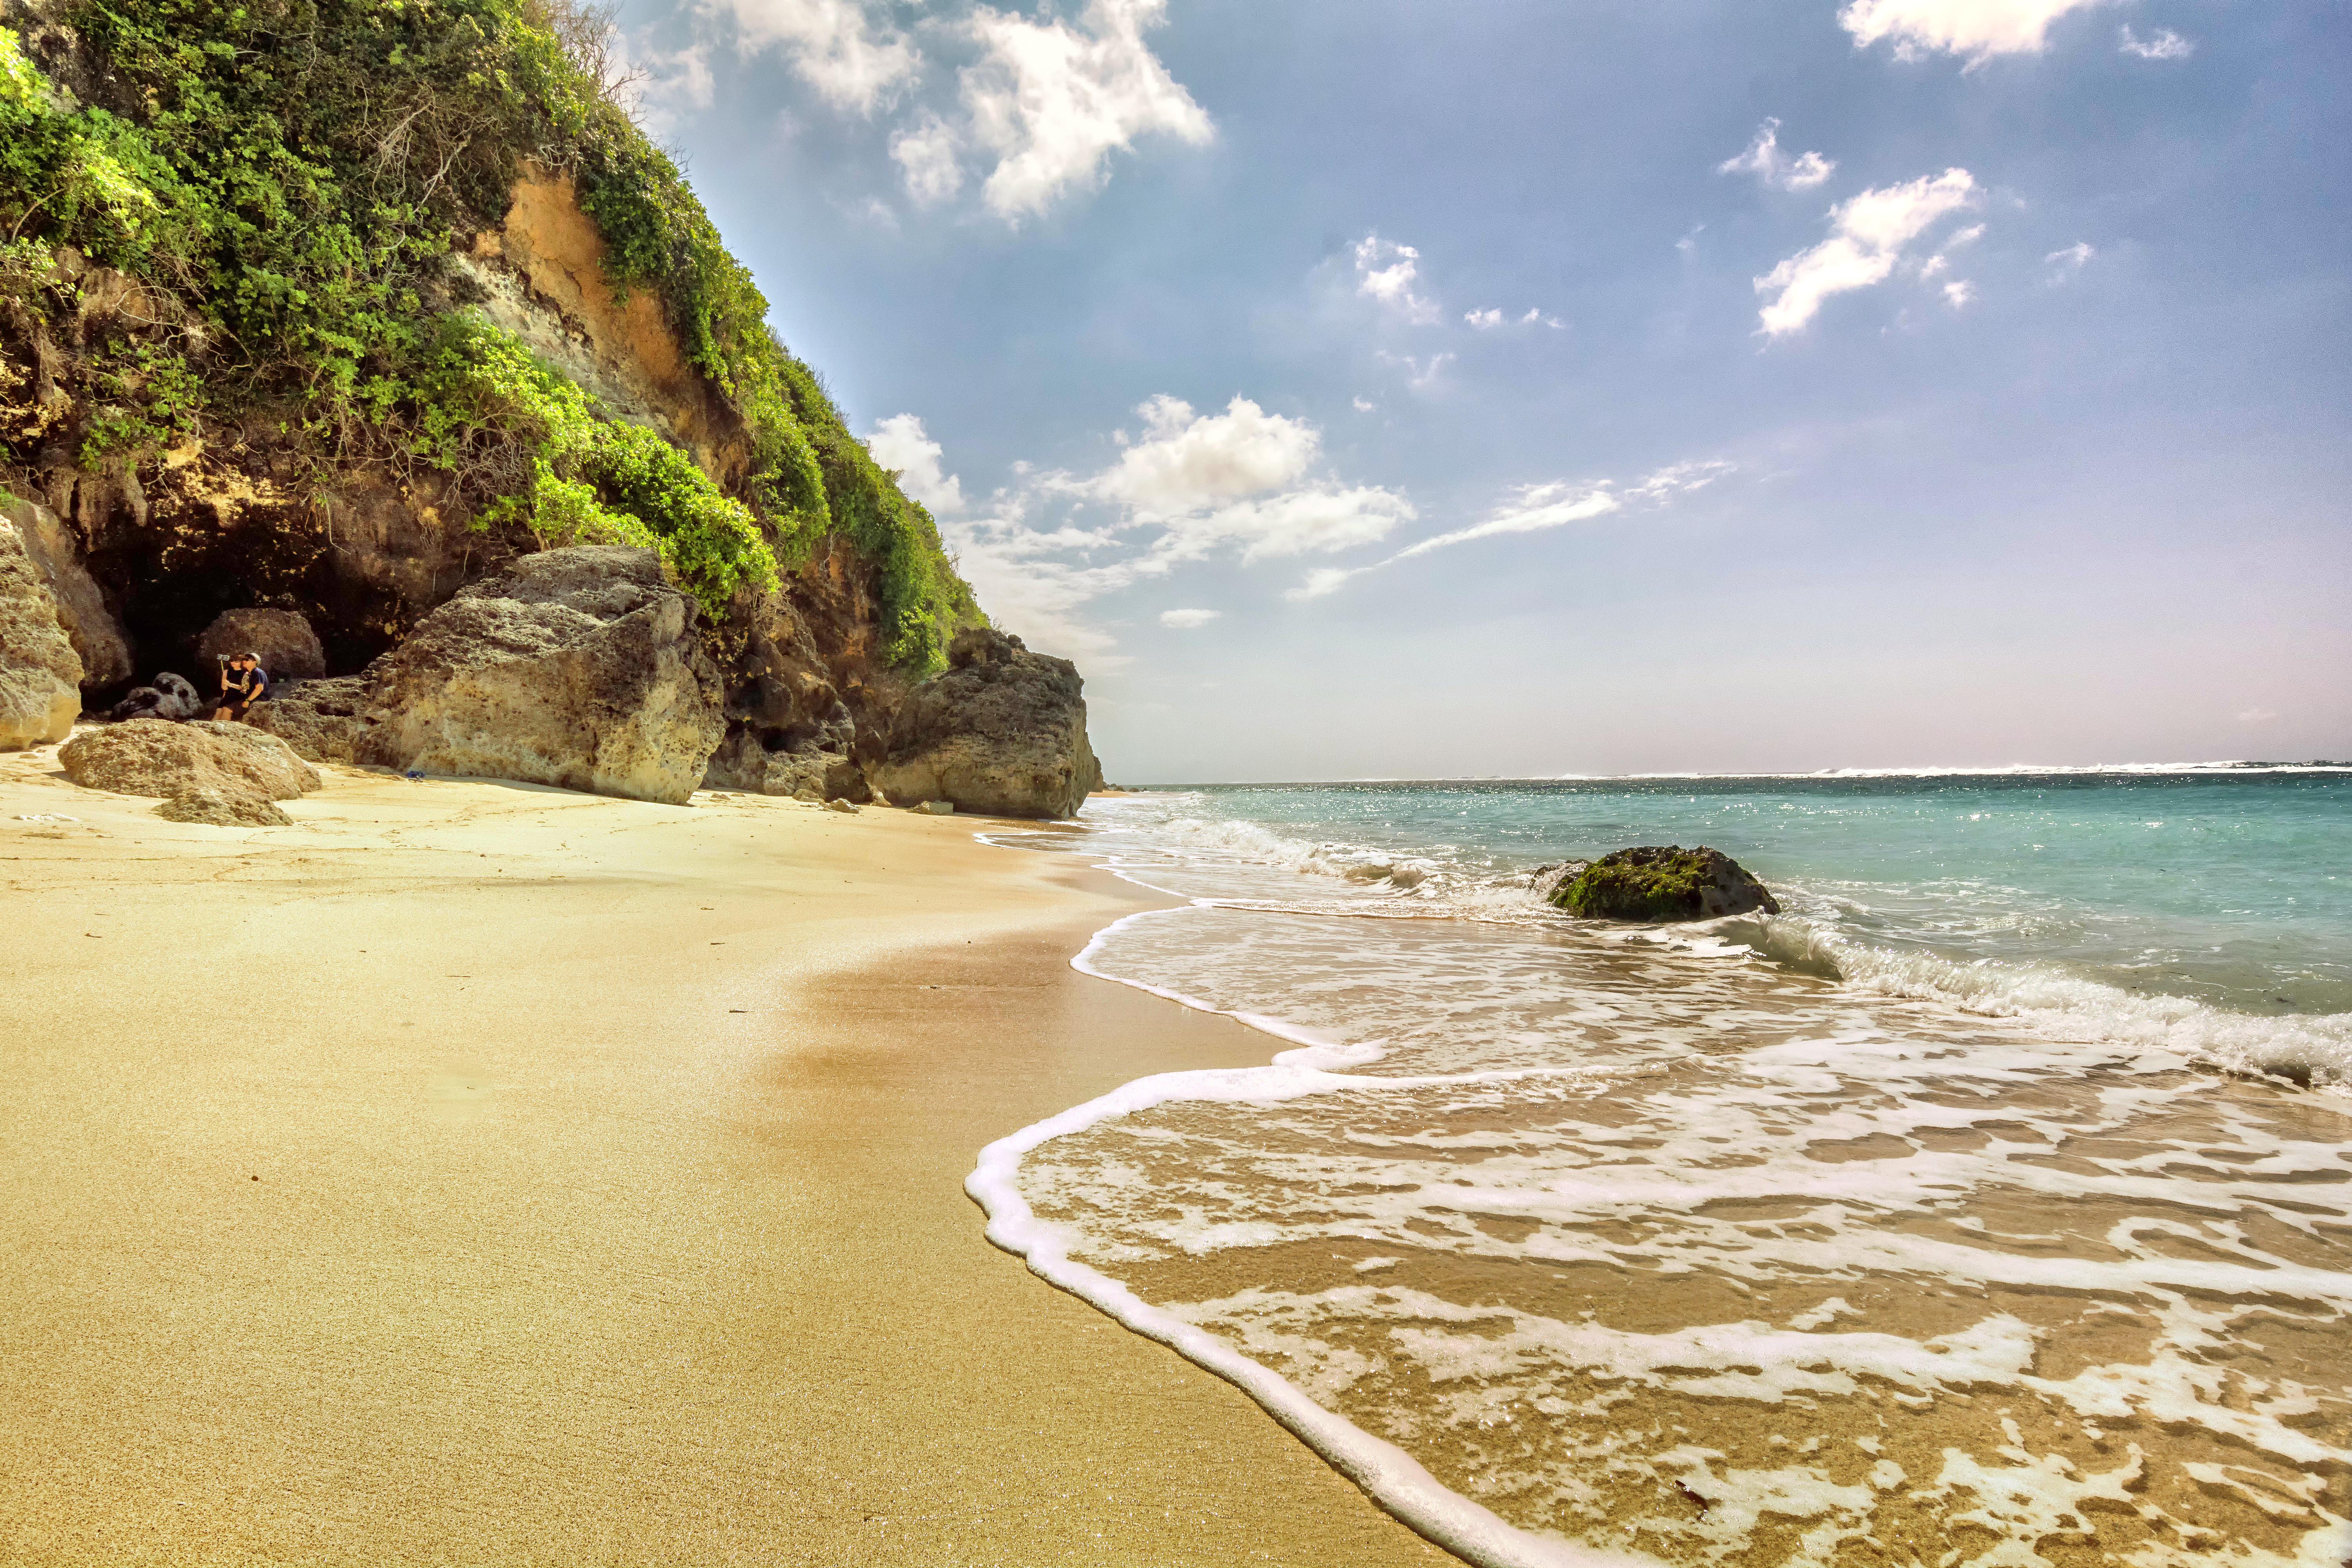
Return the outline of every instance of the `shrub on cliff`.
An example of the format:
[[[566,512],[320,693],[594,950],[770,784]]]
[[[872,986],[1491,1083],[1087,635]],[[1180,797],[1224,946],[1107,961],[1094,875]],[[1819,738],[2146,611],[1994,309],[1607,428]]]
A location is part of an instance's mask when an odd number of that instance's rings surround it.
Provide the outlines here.
[[[888,655],[919,671],[940,667],[948,637],[981,616],[943,554],[933,521],[875,465],[817,384],[767,328],[767,303],[672,163],[612,100],[598,61],[605,18],[548,0],[58,0],[49,8],[75,30],[50,62],[92,102],[59,89],[0,28],[0,302],[69,318],[74,283],[51,262],[64,246],[134,276],[176,307],[167,341],[93,345],[79,449],[85,463],[148,464],[180,434],[210,426],[275,429],[318,484],[337,468],[431,461],[446,426],[447,258],[454,237],[496,225],[524,158],[569,173],[606,243],[612,284],[656,295],[689,357],[741,417],[753,447],[751,477],[719,506],[639,433],[585,414],[606,433],[563,445],[536,416],[477,428],[458,500],[494,525],[655,542],[706,603],[802,558],[826,533],[844,534],[877,568]],[[25,466],[55,416],[21,404],[0,411],[0,458]],[[537,381],[539,402],[566,402]]]

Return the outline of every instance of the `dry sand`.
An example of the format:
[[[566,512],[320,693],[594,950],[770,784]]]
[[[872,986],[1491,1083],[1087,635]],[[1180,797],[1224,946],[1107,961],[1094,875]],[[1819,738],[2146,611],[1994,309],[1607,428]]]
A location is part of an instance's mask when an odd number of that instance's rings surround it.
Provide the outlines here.
[[[1454,1561],[1387,1518],[1235,1391],[1045,1285],[987,1243],[960,1183],[984,1142],[1145,1072],[1265,1060],[1264,1037],[1071,972],[1066,960],[1132,892],[1063,860],[976,845],[971,822],[707,795],[681,809],[488,783],[416,782],[337,769],[280,830],[169,824],[146,802],[75,789],[45,750],[0,758],[0,1562],[82,1563],[1433,1564]]]

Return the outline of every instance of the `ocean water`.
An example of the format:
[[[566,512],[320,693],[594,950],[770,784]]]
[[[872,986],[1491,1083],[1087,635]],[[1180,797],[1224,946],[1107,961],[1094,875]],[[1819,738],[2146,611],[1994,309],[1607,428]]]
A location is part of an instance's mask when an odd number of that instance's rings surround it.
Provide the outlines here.
[[[1087,972],[1245,1020],[1269,1035],[1265,1068],[1146,1078],[990,1147],[970,1182],[996,1238],[1052,1279],[1234,1381],[1406,1521],[1478,1563],[2304,1564],[2352,1563],[2352,773],[2210,771],[1202,788],[1092,803],[1080,827],[990,836],[1017,848],[1085,856],[1183,902],[1113,924],[1076,962]],[[1603,926],[1551,911],[1529,889],[1538,868],[1636,843],[1709,844],[1772,886],[1784,912],[1678,927]]]

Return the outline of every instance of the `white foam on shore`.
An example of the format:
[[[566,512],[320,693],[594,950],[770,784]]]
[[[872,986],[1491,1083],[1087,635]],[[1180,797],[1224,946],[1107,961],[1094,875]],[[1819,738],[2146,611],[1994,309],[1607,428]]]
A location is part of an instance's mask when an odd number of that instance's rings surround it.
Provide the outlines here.
[[[2352,1078],[2352,1016],[2254,1016],[2101,984],[2045,965],[1971,963],[1852,940],[1830,919],[1762,918],[1674,930],[1601,930],[1545,910],[1512,879],[1198,818],[1151,843],[1112,833],[1110,871],[1187,903],[1124,918],[1095,934],[1073,968],[1255,1027],[1289,1045],[1265,1067],[1150,1077],[989,1146],[967,1184],[995,1241],[1048,1279],[1237,1385],[1402,1520],[1475,1563],[1594,1564],[1727,1561],[1802,1526],[1796,1563],[1825,1562],[1921,1516],[1990,1534],[1967,1564],[2034,1563],[2045,1536],[2091,1537],[2124,1511],[2153,1534],[2119,1558],[2147,1567],[2329,1568],[2352,1557],[2340,1481],[2352,1455],[2329,1413],[2352,1406],[2345,1377],[2245,1357],[2272,1324],[2321,1336],[2352,1320],[2352,1277],[2328,1249],[2352,1221],[2341,1142],[2219,1097],[2196,1063],[2258,1072],[2286,1063],[2320,1085]],[[1636,1328],[1479,1294],[1482,1279],[1539,1293],[1550,1269],[1600,1269],[1667,1321]],[[1874,1411],[1958,1425],[1938,1447],[1899,1443]],[[2082,1300],[2083,1321],[2052,1327],[2019,1300]],[[2210,1496],[2254,1510],[2255,1524],[2215,1531]],[[1643,1503],[1643,1489],[1698,1503],[1696,1520]],[[1792,1293],[1775,1313],[1721,1310],[1736,1300]],[[1906,1299],[1946,1303],[1927,1328],[1904,1317]],[[1143,1264],[1151,1300],[1115,1276]],[[1830,1464],[1824,1436],[1868,1458]]]
[[[1951,958],[1920,948],[1883,945],[1846,935],[1832,923],[1798,914],[1745,916],[1675,928],[1596,928],[1553,910],[1534,894],[1525,874],[1497,874],[1339,841],[1301,839],[1247,822],[1182,816],[1152,826],[1150,848],[1129,851],[1118,836],[1108,835],[1106,868],[1137,884],[1205,906],[1358,919],[1461,920],[1590,932],[1601,940],[1661,942],[1727,957],[1743,948],[1801,973],[1842,981],[1872,994],[1947,1003],[1974,1015],[2023,1019],[2063,1037],[2181,1053],[2228,1071],[2288,1078],[2312,1087],[2352,1093],[2352,1014],[2251,1015],[2175,994],[2128,991],[2050,964]],[[1172,858],[1192,858],[1227,876],[1270,872],[1346,885],[1346,891],[1327,899],[1271,883],[1263,898],[1204,892],[1196,874]],[[2206,771],[2242,771],[2231,764],[2212,764]]]
[[[1227,1014],[1252,1026],[1302,1044],[1261,1068],[1181,1072],[1147,1077],[986,1146],[965,1186],[989,1216],[988,1240],[1024,1258],[1032,1271],[1244,1390],[1280,1423],[1413,1530],[1482,1568],[1621,1568],[1652,1560],[1595,1551],[1520,1531],[1485,1508],[1444,1488],[1404,1450],[1370,1434],[1318,1404],[1295,1385],[1201,1328],[1144,1301],[1121,1283],[1070,1257],[1072,1237],[1037,1218],[1017,1184],[1022,1158],[1042,1143],[1172,1101],[1267,1104],[1361,1084],[1328,1069],[1378,1058],[1378,1047],[1340,1045],[1268,1017]],[[1138,984],[1138,988],[1208,1012],[1221,1011],[1165,988]],[[1161,911],[1147,911],[1115,923],[1088,945],[1091,953],[1110,931]],[[1084,973],[1116,979],[1076,959]]]

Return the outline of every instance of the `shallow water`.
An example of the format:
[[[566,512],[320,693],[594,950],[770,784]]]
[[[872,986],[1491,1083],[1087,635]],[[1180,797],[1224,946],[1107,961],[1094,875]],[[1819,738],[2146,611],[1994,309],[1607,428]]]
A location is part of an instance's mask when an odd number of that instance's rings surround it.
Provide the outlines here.
[[[1396,1510],[1477,1560],[1787,1563],[2343,1563],[2352,1556],[2352,1020],[2341,1006],[2352,910],[2337,875],[2352,839],[2343,778],[2043,785],[1972,780],[1216,792],[1116,802],[1091,830],[1022,840],[1090,854],[1195,903],[1125,921],[1098,936],[1081,966],[1255,1022],[1306,1047],[1257,1072],[1150,1079],[992,1150],[975,1181],[997,1235],[1056,1279],[1241,1382],[1334,1458]],[[1533,865],[1638,841],[1707,842],[1734,853],[1782,892],[1787,916],[1649,933],[1566,920],[1525,890]]]

